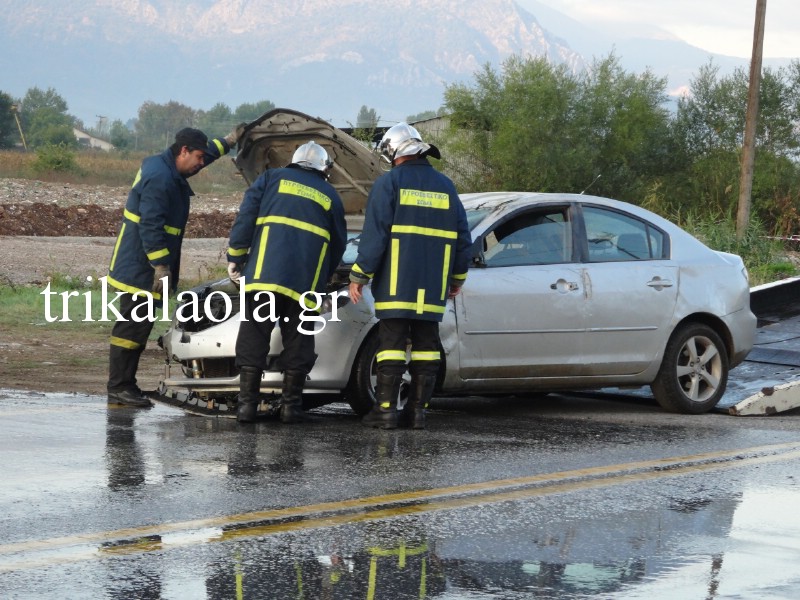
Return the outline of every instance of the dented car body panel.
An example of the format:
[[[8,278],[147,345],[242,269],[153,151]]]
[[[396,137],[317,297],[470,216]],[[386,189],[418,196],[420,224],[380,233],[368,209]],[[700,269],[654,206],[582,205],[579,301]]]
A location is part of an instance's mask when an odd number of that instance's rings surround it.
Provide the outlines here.
[[[473,241],[470,271],[461,293],[449,301],[440,329],[442,360],[437,386],[437,395],[487,394],[649,386],[665,410],[694,413],[710,411],[724,393],[729,370],[744,360],[753,345],[757,320],[750,309],[746,271],[740,257],[711,250],[679,227],[640,207],[611,199],[584,195],[518,192],[462,194]],[[347,298],[348,273],[357,256],[358,231],[353,231],[342,263],[328,285],[330,295],[318,318],[305,324],[314,329],[317,358],[303,392],[346,401],[361,415],[373,405],[378,329],[369,285],[359,305]],[[326,147],[335,162],[333,181],[343,195],[349,194],[349,212],[363,210],[370,185],[381,173],[377,158],[364,145],[324,122],[293,111],[271,111],[247,127],[236,163],[249,181],[265,169],[288,164],[295,147],[311,138]],[[239,386],[234,352],[240,314],[218,308],[225,318],[182,323],[176,319],[160,340],[169,361],[161,394],[181,393],[225,403],[235,402]],[[272,333],[269,361],[262,377],[262,391],[281,391],[279,328]],[[206,298],[214,291],[225,292],[235,308],[239,291],[228,279],[204,287],[198,293]]]

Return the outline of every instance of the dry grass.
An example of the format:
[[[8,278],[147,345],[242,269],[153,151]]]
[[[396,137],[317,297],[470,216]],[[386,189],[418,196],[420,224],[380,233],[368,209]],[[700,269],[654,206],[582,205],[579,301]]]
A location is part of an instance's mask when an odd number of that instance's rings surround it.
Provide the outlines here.
[[[105,185],[115,187],[126,187],[130,185],[143,159],[148,154],[127,152],[75,151],[75,160],[78,167],[75,172],[36,172],[33,166],[37,156],[35,152],[0,151],[0,177],[41,180],[48,182],[93,185]],[[242,180],[237,174],[228,157],[223,157],[196,175],[192,179],[192,188],[199,193],[212,193],[221,194],[242,192]]]

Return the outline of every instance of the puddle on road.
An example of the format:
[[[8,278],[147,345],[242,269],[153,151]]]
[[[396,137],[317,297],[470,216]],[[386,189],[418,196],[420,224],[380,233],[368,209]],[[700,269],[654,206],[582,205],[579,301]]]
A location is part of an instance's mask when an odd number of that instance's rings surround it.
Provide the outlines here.
[[[697,474],[695,488],[676,478],[611,489],[580,491],[369,521],[357,518],[337,527],[330,515],[318,514],[319,525],[312,529],[224,538],[233,528],[197,529],[147,536],[119,546],[78,540],[67,548],[40,555],[40,564],[1,573],[0,596],[19,598],[49,597],[57,588],[60,597],[123,597],[200,598],[319,597],[431,598],[450,599],[579,598],[670,600],[677,598],[800,598],[800,517],[800,480],[793,479],[797,469],[787,462],[758,466],[757,479],[749,479],[745,469],[735,469],[739,476]],[[188,421],[170,412],[110,413],[87,428],[84,410],[106,412],[105,404],[92,399],[66,396],[50,404],[81,423],[85,449],[109,480],[88,481],[100,499],[108,500],[102,490],[146,488],[160,459],[157,453],[137,449],[131,434],[131,413],[154,423],[176,419],[192,428],[210,427],[209,421]],[[64,492],[81,487],[75,479],[49,483]],[[0,557],[0,563],[31,558],[23,552]],[[58,427],[50,429],[51,445],[59,442]],[[41,427],[17,415],[21,426]],[[764,481],[782,481],[784,485],[763,485]],[[9,421],[16,408],[6,405]],[[30,471],[23,474],[29,486]]]

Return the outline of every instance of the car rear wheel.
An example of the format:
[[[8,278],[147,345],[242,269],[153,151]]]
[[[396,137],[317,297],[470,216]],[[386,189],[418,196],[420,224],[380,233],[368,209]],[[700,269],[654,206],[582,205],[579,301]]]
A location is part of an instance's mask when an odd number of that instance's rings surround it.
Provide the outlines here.
[[[691,323],[680,328],[674,332],[666,347],[661,367],[656,379],[651,386],[656,400],[667,411],[688,414],[701,414],[707,412],[716,406],[725,391],[729,369],[729,362],[726,349],[719,335],[705,324]]]
[[[375,390],[377,378],[377,365],[378,337],[376,329],[366,339],[359,352],[354,364],[346,391],[346,400],[354,412],[360,416],[364,415],[371,410],[375,402]],[[410,377],[407,372],[403,377],[404,381],[401,387],[399,399],[402,403],[407,396]]]

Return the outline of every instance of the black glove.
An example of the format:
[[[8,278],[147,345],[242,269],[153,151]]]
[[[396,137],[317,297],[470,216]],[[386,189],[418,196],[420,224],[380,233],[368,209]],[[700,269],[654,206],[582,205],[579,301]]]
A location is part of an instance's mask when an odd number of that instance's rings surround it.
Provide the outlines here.
[[[153,293],[161,295],[164,290],[164,282],[162,282],[162,278],[167,277],[167,278],[171,277],[171,271],[169,265],[156,265],[154,268],[154,278],[152,290]],[[166,289],[169,290],[169,284]]]

